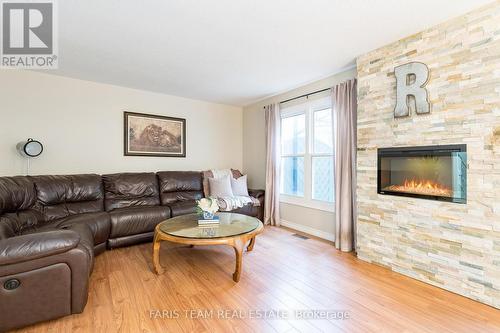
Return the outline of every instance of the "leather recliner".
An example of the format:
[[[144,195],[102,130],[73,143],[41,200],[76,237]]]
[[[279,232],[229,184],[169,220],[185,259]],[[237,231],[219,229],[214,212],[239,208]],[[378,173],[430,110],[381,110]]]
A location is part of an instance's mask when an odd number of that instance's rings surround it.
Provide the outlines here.
[[[109,214],[111,218],[111,230],[108,242],[108,247],[111,248],[128,245],[135,244],[139,242],[152,240],[155,226],[162,221],[171,217],[170,208],[160,205],[158,182],[157,176],[153,173],[120,173],[102,176],[105,192],[105,209]]]
[[[88,225],[82,223],[75,228],[70,226],[49,228],[50,222],[46,222],[42,212],[36,209],[37,197],[34,183],[30,177],[7,177],[0,179],[0,317],[0,331],[3,331],[70,314],[82,312],[87,301],[89,275],[92,269],[94,255],[92,234]]]
[[[26,176],[0,177],[0,332],[83,311],[87,301],[89,277],[92,271],[95,256],[109,248],[130,245],[152,240],[155,226],[162,221],[171,217],[195,212],[195,201],[203,197],[202,172],[165,171],[156,173],[122,173],[106,175]],[[250,194],[259,200],[260,206],[248,205],[234,211],[263,219],[264,190],[249,190]]]
[[[166,171],[157,173],[159,182],[160,196],[161,204],[170,207],[171,211],[172,217],[193,213],[196,211],[196,200],[203,198],[203,189],[202,174],[199,172],[190,172]]]

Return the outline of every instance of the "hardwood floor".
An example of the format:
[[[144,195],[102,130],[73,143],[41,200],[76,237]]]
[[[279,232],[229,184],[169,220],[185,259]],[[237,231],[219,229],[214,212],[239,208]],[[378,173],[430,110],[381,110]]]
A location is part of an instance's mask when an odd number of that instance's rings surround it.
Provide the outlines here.
[[[152,244],[147,244],[109,251],[97,257],[90,283],[88,303],[83,313],[32,326],[18,332],[283,332],[500,332],[500,311],[493,308],[359,260],[353,255],[339,252],[329,243],[314,239],[303,239],[293,236],[290,230],[267,226],[265,232],[258,237],[253,252],[244,254],[242,275],[239,283],[234,283],[231,277],[234,269],[234,251],[231,247],[216,246],[193,247],[162,243],[160,260],[166,271],[161,277],[152,273]],[[326,319],[300,319],[295,316],[308,313],[301,310],[317,310],[316,315],[330,316]],[[267,311],[267,319],[250,319],[250,315],[265,314],[257,311]],[[334,319],[342,313],[346,310],[348,319]],[[278,311],[282,319],[274,318]]]

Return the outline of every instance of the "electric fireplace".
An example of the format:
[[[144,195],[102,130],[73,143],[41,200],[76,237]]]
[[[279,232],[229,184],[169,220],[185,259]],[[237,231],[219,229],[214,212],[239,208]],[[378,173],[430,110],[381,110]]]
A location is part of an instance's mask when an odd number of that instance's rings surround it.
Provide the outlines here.
[[[378,149],[378,184],[377,189],[379,194],[403,196],[459,203],[466,203],[467,164],[466,145],[439,145],[431,146],[396,148],[384,148]]]

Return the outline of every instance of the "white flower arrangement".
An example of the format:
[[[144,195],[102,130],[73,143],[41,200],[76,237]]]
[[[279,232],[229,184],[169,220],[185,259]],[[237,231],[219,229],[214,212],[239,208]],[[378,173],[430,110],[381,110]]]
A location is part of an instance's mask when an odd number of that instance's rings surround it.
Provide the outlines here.
[[[209,197],[207,198],[203,198],[199,200],[195,201],[197,202],[197,209],[198,213],[208,212],[208,213],[212,214],[216,213],[219,209],[218,203],[216,198]]]

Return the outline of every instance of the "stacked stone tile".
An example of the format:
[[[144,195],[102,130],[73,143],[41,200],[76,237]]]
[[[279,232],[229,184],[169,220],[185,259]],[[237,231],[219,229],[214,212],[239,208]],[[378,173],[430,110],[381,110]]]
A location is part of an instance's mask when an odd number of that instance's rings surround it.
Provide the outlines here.
[[[470,13],[363,55],[357,59],[358,79],[358,151],[357,172],[358,226],[357,233],[359,258],[374,263],[379,264],[406,275],[479,301],[500,308],[500,2],[498,1]],[[377,148],[467,143],[468,163],[468,182],[467,205],[377,194]],[[413,61],[426,63],[430,70],[430,78],[427,87],[431,104],[431,113],[426,115],[413,114],[405,118],[394,118],[395,92],[394,67]]]

